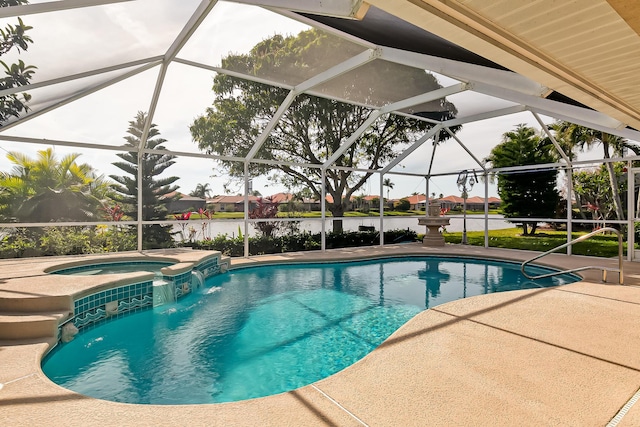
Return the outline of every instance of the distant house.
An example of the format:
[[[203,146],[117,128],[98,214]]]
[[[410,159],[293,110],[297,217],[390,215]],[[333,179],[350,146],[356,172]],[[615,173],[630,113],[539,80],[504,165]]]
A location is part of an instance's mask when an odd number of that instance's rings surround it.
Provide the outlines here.
[[[456,209],[462,209],[464,201],[462,197],[451,195],[440,199],[439,200],[441,208]],[[478,196],[468,197],[466,201],[467,210],[476,211],[483,211],[484,209],[485,199]],[[487,198],[490,209],[496,209],[500,207],[501,199],[494,197]]]
[[[419,195],[414,195],[403,198],[409,200],[410,206],[409,210],[425,210],[427,201],[427,197],[426,196],[422,194],[417,194]]]
[[[500,207],[501,203],[501,199],[496,197],[489,197],[488,200],[489,208],[492,209],[496,209]]]
[[[461,209],[463,204],[463,199],[464,198],[451,195],[439,199],[441,209]]]
[[[168,212],[171,214],[177,213],[181,213],[191,211],[198,211],[199,208],[206,209],[206,200],[198,197],[195,197],[183,194],[179,192],[174,192],[166,194],[163,198],[172,198],[175,196],[179,197],[170,201],[167,205]]]
[[[216,196],[206,201],[207,205],[216,212],[244,212],[244,208],[245,196],[237,196],[223,195],[221,196]],[[261,198],[254,196],[249,196],[249,211],[253,210],[256,206],[256,201]]]
[[[294,195],[290,193],[277,193],[268,197],[268,198],[272,203],[276,203],[283,204],[287,203],[294,199]]]
[[[484,209],[485,199],[478,196],[475,196],[467,198],[466,205],[467,203],[467,209],[473,211],[483,211]]]

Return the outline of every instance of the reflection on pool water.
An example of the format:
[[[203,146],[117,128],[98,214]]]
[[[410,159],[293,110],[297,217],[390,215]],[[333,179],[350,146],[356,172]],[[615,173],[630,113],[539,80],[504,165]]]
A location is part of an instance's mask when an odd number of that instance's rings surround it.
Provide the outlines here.
[[[397,329],[422,310],[450,301],[476,295],[519,289],[554,286],[575,281],[578,277],[565,275],[533,282],[520,275],[519,264],[456,258],[409,257],[405,258],[343,263],[267,266],[241,269],[207,279],[205,287],[173,304],[139,312],[81,331],[72,342],[58,346],[43,362],[43,370],[53,381],[76,392],[98,398],[121,402],[159,404],[186,404],[234,401],[274,394],[294,389],[324,378],[349,366],[373,350]]]

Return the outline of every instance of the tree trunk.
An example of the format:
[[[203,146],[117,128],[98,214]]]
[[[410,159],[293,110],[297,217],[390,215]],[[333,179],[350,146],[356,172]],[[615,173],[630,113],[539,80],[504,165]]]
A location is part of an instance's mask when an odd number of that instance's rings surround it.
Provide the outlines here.
[[[341,219],[344,215],[344,207],[341,202],[339,205],[334,203],[328,206],[329,211],[331,212],[334,218],[333,221],[333,233],[343,233],[343,220]]]
[[[624,214],[621,200],[619,192],[618,182],[615,173],[613,165],[611,162],[605,162],[606,168],[609,175],[610,184],[612,189],[612,192],[616,214],[618,220],[624,220]],[[607,136],[603,134],[602,142],[604,151],[604,159],[610,159],[609,150],[609,144],[606,140]]]

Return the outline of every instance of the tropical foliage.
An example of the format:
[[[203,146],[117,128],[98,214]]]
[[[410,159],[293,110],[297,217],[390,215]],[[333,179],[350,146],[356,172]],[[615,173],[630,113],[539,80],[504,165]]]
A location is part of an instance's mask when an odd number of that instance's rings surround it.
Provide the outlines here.
[[[13,50],[18,52],[27,50],[29,46],[33,41],[27,33],[33,27],[25,25],[21,18],[17,17],[17,24],[8,24],[3,28],[0,29],[0,56],[4,56]],[[36,66],[27,65],[21,60],[17,60],[17,62],[11,63],[0,61],[5,73],[5,77],[0,78],[0,91],[8,91],[29,84],[35,72]],[[0,126],[5,123],[13,117],[17,118],[23,113],[28,111],[27,103],[31,97],[28,93],[19,93],[16,91],[0,96]],[[4,0],[0,2],[0,8],[25,4],[29,4],[27,0]]]
[[[584,170],[573,173],[574,189],[576,195],[581,202],[581,207],[591,213],[593,220],[605,221],[609,219],[616,219],[616,208],[614,196],[612,189],[610,176],[607,165],[602,165],[598,168],[590,170]],[[621,179],[624,175],[622,163],[619,162],[613,165],[615,180],[619,184],[618,191],[625,195],[627,188],[627,183],[625,179]]]
[[[569,154],[573,157],[575,156],[575,151],[584,151],[597,145],[601,145],[603,150],[603,159],[607,160],[611,158],[611,152],[617,156],[623,156],[627,150],[633,151],[636,155],[640,155],[640,147],[630,142],[624,138],[564,121],[558,121],[550,126],[559,142],[567,148]],[[607,174],[612,200],[612,204],[617,220],[624,220],[624,208],[620,194],[620,188],[616,174],[614,170],[614,164],[610,162],[605,162],[604,165]],[[582,207],[585,201],[580,201],[579,204]],[[578,191],[575,192],[580,195]]]
[[[12,152],[7,154],[8,160],[14,165],[11,172],[0,172],[0,214],[5,220],[25,222],[76,221],[86,221],[95,219],[101,207],[101,201],[109,194],[109,188],[102,177],[96,175],[95,171],[89,164],[77,164],[78,153],[69,154],[58,160],[52,148],[39,151],[35,159],[22,153]]]
[[[193,197],[198,197],[204,199],[211,197],[212,193],[212,191],[209,183],[198,183],[195,189],[188,194]]]
[[[560,198],[556,188],[557,170],[546,168],[517,173],[499,173],[497,186],[499,194],[502,200],[502,210],[506,218],[553,218]],[[502,143],[494,147],[485,161],[491,163],[492,167],[497,168],[553,163],[556,159],[554,148],[549,140],[539,136],[533,128],[520,124],[515,130],[503,134]],[[535,234],[537,226],[537,221],[520,221],[524,235]]]

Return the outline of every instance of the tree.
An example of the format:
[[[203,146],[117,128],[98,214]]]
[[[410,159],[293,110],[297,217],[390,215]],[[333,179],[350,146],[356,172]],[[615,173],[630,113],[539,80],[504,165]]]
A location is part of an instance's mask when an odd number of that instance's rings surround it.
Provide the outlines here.
[[[602,165],[598,168],[593,170],[584,170],[573,174],[575,193],[582,202],[582,207],[587,209],[591,214],[593,220],[599,220],[603,221],[615,218],[616,211],[613,193],[610,183],[609,174],[606,165]],[[625,163],[617,162],[614,166],[614,172],[617,180],[624,175],[623,168]],[[627,183],[623,179],[619,190],[623,192],[627,191]]]
[[[112,163],[127,174],[122,176],[109,175],[117,184],[112,185],[117,195],[113,198],[123,205],[124,214],[135,221],[138,217],[138,154],[141,158],[140,162],[142,169],[142,221],[165,220],[168,212],[167,205],[177,197],[170,195],[179,188],[172,185],[179,177],[158,178],[162,173],[174,163],[175,156],[165,154],[139,153],[132,151],[116,154],[124,161]],[[143,235],[143,248],[147,249],[168,247],[172,246],[171,225],[153,224],[145,227]],[[145,112],[138,112],[135,119],[129,122],[128,136],[123,137],[126,141],[126,146],[135,147],[139,146],[147,116]],[[166,149],[162,145],[166,140],[158,137],[160,133],[155,124],[151,124],[145,148],[159,150]]]
[[[410,209],[411,205],[409,200],[405,198],[402,198],[395,203],[394,208],[398,211],[407,211]]]
[[[15,49],[19,53],[28,49],[30,43],[34,41],[25,33],[33,28],[25,25],[21,18],[17,17],[18,21],[16,25],[8,24],[2,29],[0,29],[0,57]],[[18,60],[16,63],[8,64],[4,61],[0,61],[4,69],[6,77],[0,79],[0,91],[11,89],[29,84],[29,83],[35,72],[36,67],[25,64],[22,60]],[[29,110],[26,104],[32,97],[26,93],[12,93],[0,96],[0,126],[5,123],[12,117],[19,117],[20,114]],[[5,7],[28,4],[28,0],[4,0],[0,2],[0,7]]]
[[[78,153],[69,154],[58,160],[52,148],[38,151],[36,159],[19,152],[9,152],[6,157],[14,165],[11,171],[0,173],[0,186],[3,190],[0,209],[4,218],[25,222],[76,221],[87,221],[95,218],[101,207],[101,200],[108,192],[108,187],[101,176],[96,176],[95,171],[89,164],[77,164]]]
[[[623,156],[627,149],[634,151],[636,155],[640,155],[640,147],[631,143],[624,138],[564,121],[560,121],[553,124],[551,128],[554,130],[559,140],[564,141],[568,146],[570,151],[577,149],[583,151],[592,147],[597,144],[601,144],[603,149],[603,159],[611,159],[611,149],[616,156]],[[612,191],[613,201],[617,219],[624,220],[624,210],[620,195],[619,186],[614,169],[614,165],[610,162],[605,162],[604,164],[608,174],[610,187]]]
[[[198,197],[204,199],[211,197],[212,192],[209,183],[198,183],[193,191],[188,194],[193,197]]]
[[[339,149],[344,142],[373,112],[369,108],[301,93],[295,98],[257,152],[256,157],[274,162],[270,164],[249,163],[250,177],[266,174],[290,188],[306,186],[321,200],[323,186],[332,201],[326,206],[334,217],[342,217],[353,194],[364,185],[373,172],[357,172],[341,169],[327,169],[324,183],[320,168],[305,165],[321,165]],[[287,90],[219,73],[214,79],[213,90],[216,95],[212,106],[189,127],[194,140],[207,153],[228,156],[245,157],[253,147],[258,137],[288,94]],[[276,35],[258,44],[247,54],[232,54],[223,59],[222,67],[250,75],[269,78],[276,76],[300,83],[327,68],[326,62],[337,56],[344,59],[360,54],[361,49],[335,36],[312,29],[290,37]],[[341,92],[344,97],[359,103],[375,103],[382,99],[402,99],[441,88],[434,76],[422,70],[384,61],[376,61],[376,66],[362,66],[315,89],[327,93]],[[334,166],[378,170],[405,147],[429,130],[434,124],[400,115],[388,114],[379,117],[335,162]],[[421,114],[437,120],[451,118],[456,114],[455,107],[443,98],[418,107]],[[244,163],[222,161],[230,176],[238,178],[244,175]],[[451,136],[442,130],[438,140],[443,141]],[[340,231],[343,223],[334,220],[334,231]]]
[[[498,192],[502,200],[502,210],[506,218],[542,218],[554,216],[559,200],[559,195],[555,187],[557,175],[557,170],[534,170],[521,173],[498,173]],[[497,168],[552,163],[556,160],[551,142],[540,137],[533,128],[521,124],[513,131],[503,134],[502,143],[494,147],[485,161],[491,163],[493,168]],[[523,235],[534,235],[537,227],[537,221],[523,221],[521,225],[523,229]]]
[[[390,189],[393,189],[394,187],[394,183],[389,179],[391,178],[385,178],[383,181],[383,186],[387,188],[387,199],[389,199],[389,195]]]

